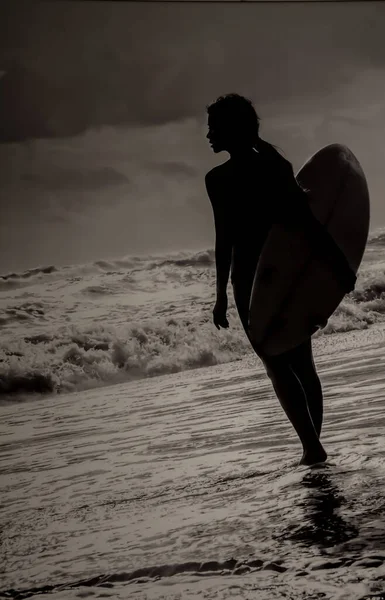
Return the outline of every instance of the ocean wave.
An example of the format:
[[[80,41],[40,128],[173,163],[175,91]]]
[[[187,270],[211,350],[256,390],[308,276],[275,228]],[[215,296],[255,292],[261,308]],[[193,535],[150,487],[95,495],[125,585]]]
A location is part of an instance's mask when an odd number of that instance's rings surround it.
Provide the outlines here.
[[[19,282],[43,277],[47,284],[24,293],[10,303],[5,295],[0,312],[0,326],[9,339],[4,335],[0,350],[0,396],[4,398],[27,393],[61,393],[222,363],[240,359],[251,350],[238,318],[231,291],[229,295],[229,313],[230,329],[217,332],[212,323],[212,308],[215,291],[214,250],[203,250],[154,256],[124,258],[68,267],[30,270]],[[385,321],[385,262],[377,259],[374,263],[363,263],[355,290],[346,296],[325,327],[316,336],[366,329],[377,323]],[[95,325],[88,327],[90,310],[93,311]],[[134,299],[129,306],[125,297],[135,292]],[[112,294],[121,294],[115,305],[111,300]],[[12,274],[2,282],[13,281],[18,274]],[[130,321],[126,325],[120,325],[123,316]],[[77,325],[68,325],[71,319]],[[57,280],[53,289],[52,278]]]
[[[6,396],[23,392],[50,393],[55,392],[60,393],[95,387],[101,385],[213,365],[241,358],[247,350],[247,343],[236,323],[230,334],[222,331],[222,335],[215,331],[207,316],[202,316],[197,323],[185,318],[164,318],[135,323],[119,328],[99,326],[91,328],[80,329],[73,326],[59,331],[54,335],[29,336],[16,342],[10,342],[0,350],[0,396]],[[232,308],[232,318],[235,322],[235,312]]]
[[[19,288],[23,287],[27,287],[41,276],[49,274],[56,273],[60,270],[52,264],[51,266],[34,268],[23,272],[17,273],[14,272],[3,275],[0,275],[0,291],[5,290],[10,290]]]
[[[176,267],[180,269],[185,268],[202,268],[215,266],[215,252],[212,247],[195,251],[180,251],[169,253],[150,254],[141,256],[133,255],[111,259],[101,259],[88,263],[59,266],[55,265],[41,266],[20,272],[12,272],[0,276],[0,291],[30,285],[36,281],[40,282],[42,277],[55,275],[55,278],[70,277],[101,273],[108,275],[119,274],[124,274],[128,271],[134,272],[139,271],[148,272],[157,269]],[[368,248],[385,246],[385,229],[377,229],[369,233]]]
[[[239,360],[252,351],[241,327],[232,296],[229,296],[228,316],[231,328],[217,332],[212,323],[212,308],[210,300],[200,304],[193,316],[188,315],[188,307],[170,314],[131,322],[125,326],[96,325],[91,327],[71,326],[60,327],[55,333],[43,333],[26,336],[22,339],[5,343],[0,351],[0,396],[5,397],[26,393],[63,393],[141,378],[154,376]],[[366,329],[372,325],[385,321],[385,274],[381,271],[365,281],[343,300],[324,329],[318,332],[316,336]]]
[[[158,260],[151,263],[148,268],[152,269],[156,268],[160,268],[164,266],[189,267],[208,267],[214,265],[215,258],[215,254],[214,250],[205,250],[190,255],[186,257],[180,257],[170,258],[163,260]]]
[[[31,302],[26,302],[16,305],[12,305],[0,310],[0,326],[12,323],[30,321],[45,321],[45,308],[44,303],[37,301],[33,301]]]
[[[42,281],[43,276],[55,276],[54,279],[66,278],[70,283],[74,277],[102,273],[106,275],[123,274],[137,272],[145,272],[168,267],[205,267],[214,265],[214,249],[206,249],[205,250],[185,252],[185,251],[163,254],[152,254],[140,256],[130,256],[113,259],[102,259],[89,263],[74,265],[36,267],[25,271],[8,273],[0,276],[0,292],[29,286]]]
[[[371,245],[384,246],[385,244],[385,230],[382,228],[377,228],[369,233],[368,240],[368,244]]]
[[[49,265],[51,266],[33,268],[19,273],[11,273],[4,275],[0,275],[0,279],[4,280],[13,279],[27,279],[39,274],[48,274],[54,272],[58,270],[54,265]]]

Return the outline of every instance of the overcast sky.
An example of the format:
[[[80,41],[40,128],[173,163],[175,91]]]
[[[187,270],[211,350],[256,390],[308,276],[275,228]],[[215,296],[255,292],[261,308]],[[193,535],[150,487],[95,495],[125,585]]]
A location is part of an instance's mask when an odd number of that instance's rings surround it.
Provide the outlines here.
[[[228,155],[212,156],[205,140],[205,106],[221,94],[234,91],[251,97],[262,119],[262,136],[279,145],[296,168],[323,144],[336,141],[348,144],[364,165],[372,195],[372,227],[385,225],[384,189],[385,63],[385,6],[383,2],[278,4],[239,3],[187,4],[88,2],[13,2],[0,5],[0,233],[0,271],[23,269],[40,264],[63,264],[128,253],[213,245],[213,222],[203,185],[204,173]]]

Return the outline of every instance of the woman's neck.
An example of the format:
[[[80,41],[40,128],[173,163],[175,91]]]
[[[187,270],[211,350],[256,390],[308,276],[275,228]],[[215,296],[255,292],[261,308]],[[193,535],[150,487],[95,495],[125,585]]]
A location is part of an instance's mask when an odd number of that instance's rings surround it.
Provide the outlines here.
[[[246,148],[240,148],[232,150],[229,151],[230,156],[230,160],[234,162],[244,161],[249,159],[253,159],[258,153],[258,151],[253,147],[248,147]]]

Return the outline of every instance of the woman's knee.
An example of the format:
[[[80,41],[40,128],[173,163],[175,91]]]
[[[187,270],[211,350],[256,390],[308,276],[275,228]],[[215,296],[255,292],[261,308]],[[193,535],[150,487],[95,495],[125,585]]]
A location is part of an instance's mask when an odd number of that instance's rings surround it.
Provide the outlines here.
[[[265,368],[266,373],[269,378],[272,382],[279,380],[285,377],[285,376],[290,369],[290,366],[283,360],[279,357],[268,357],[260,356]]]
[[[311,342],[307,342],[296,349],[294,349],[291,360],[291,364],[293,369],[299,377],[311,380],[318,377],[314,361],[312,350]]]

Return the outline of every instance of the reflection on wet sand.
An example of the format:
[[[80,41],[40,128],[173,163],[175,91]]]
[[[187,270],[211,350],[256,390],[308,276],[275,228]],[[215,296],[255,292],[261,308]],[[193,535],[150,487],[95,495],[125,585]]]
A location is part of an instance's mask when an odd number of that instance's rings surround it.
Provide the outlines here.
[[[357,537],[358,529],[355,525],[344,518],[344,508],[347,502],[340,489],[327,472],[310,471],[297,485],[306,489],[306,497],[298,503],[303,511],[303,523],[289,526],[284,534],[286,538],[309,547],[316,546],[322,554],[324,549],[339,545]]]

